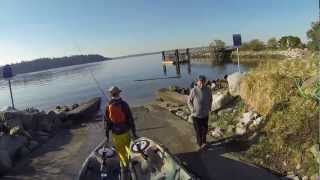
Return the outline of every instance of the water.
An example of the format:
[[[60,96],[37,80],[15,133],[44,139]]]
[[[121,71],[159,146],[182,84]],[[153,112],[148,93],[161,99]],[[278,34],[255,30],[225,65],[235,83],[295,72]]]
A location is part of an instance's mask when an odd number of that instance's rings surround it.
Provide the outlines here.
[[[90,72],[90,70],[99,83],[101,88],[106,89],[112,85],[116,85],[123,90],[122,97],[129,102],[130,105],[135,106],[150,102],[156,98],[156,91],[161,88],[167,87],[171,85],[176,85],[185,87],[189,87],[190,83],[200,74],[206,75],[208,79],[223,78],[224,74],[229,74],[237,70],[237,65],[233,64],[227,64],[220,66],[213,66],[209,64],[201,63],[191,63],[191,72],[189,75],[187,65],[181,65],[181,78],[173,79],[174,78],[145,81],[134,81],[140,79],[159,78],[176,76],[176,68],[172,65],[167,65],[167,76],[164,75],[161,60],[161,55],[151,55],[147,56],[130,58],[66,67],[44,71],[17,75],[12,81],[13,94],[16,108],[21,109],[28,107],[34,107],[46,110],[53,108],[58,105],[68,105],[81,102],[97,96],[102,96],[102,94],[94,80]],[[0,107],[4,107],[11,104],[9,91],[8,82],[4,80],[0,80]],[[249,67],[241,66],[241,71],[246,71]],[[103,101],[107,100],[103,97]]]

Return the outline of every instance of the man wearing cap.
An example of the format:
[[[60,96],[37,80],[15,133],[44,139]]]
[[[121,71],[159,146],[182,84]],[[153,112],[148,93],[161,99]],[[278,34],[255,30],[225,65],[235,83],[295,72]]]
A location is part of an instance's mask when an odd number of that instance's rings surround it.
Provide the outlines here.
[[[128,167],[129,157],[130,140],[130,136],[129,131],[132,130],[132,136],[136,139],[136,133],[134,120],[129,106],[120,96],[121,91],[117,86],[113,86],[107,90],[110,92],[111,99],[108,103],[106,107],[106,132],[107,140],[109,140],[109,131],[112,130],[112,141],[114,146],[116,150],[119,155],[121,163],[121,166],[125,168]]]
[[[205,147],[206,143],[206,137],[208,130],[208,118],[212,103],[212,94],[210,88],[206,86],[206,77],[202,75],[200,75],[197,81],[197,85],[192,89],[191,88],[190,94],[188,98],[188,105],[191,111],[191,115],[193,120],[194,127],[196,134],[197,142],[200,148],[201,148]]]

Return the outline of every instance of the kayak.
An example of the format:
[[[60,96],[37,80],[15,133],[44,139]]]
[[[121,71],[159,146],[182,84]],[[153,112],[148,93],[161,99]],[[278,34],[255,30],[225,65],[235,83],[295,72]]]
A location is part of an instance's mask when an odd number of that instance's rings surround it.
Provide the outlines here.
[[[78,180],[117,180],[121,179],[121,173],[120,162],[119,157],[116,152],[115,149],[107,145],[106,141],[104,141],[98,145],[91,153],[85,161],[82,166],[79,173]]]
[[[150,139],[142,137],[135,140],[130,143],[130,159],[129,166],[126,170],[120,168],[120,161],[115,149],[103,142],[96,147],[83,164],[79,174],[78,180],[149,180],[199,180],[200,178],[188,171],[179,160],[168,151],[164,146],[157,143]]]
[[[143,137],[131,142],[130,148],[131,152],[130,157],[130,168],[132,176],[132,180],[199,180],[200,178],[193,174],[184,167],[180,160],[171,154],[164,146],[159,144],[148,138]]]

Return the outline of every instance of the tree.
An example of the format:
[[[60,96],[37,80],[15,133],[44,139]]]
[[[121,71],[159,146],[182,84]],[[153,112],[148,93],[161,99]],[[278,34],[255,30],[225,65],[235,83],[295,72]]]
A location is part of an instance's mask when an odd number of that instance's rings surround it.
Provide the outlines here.
[[[225,46],[225,42],[221,40],[213,40],[215,41],[211,42],[209,46],[211,47],[220,48],[224,48]]]
[[[311,26],[311,29],[307,32],[307,36],[309,40],[308,45],[307,43],[307,47],[311,50],[315,50],[314,51],[320,50],[320,21],[316,22],[313,22]]]
[[[277,39],[273,37],[274,38],[270,38],[267,42],[267,47],[270,49],[277,49],[278,47],[278,43]]]
[[[281,37],[279,41],[280,47],[284,49],[291,48],[301,48],[303,47],[303,43],[301,41],[299,37],[293,36],[285,36]]]
[[[259,40],[260,39],[255,39],[251,40],[248,44],[249,48],[250,49],[254,51],[259,51],[265,49],[265,47],[264,42]]]

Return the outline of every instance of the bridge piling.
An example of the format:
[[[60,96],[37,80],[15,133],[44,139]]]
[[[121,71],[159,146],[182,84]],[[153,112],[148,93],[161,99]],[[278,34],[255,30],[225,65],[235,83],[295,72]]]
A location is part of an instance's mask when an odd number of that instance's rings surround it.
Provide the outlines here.
[[[175,59],[176,71],[177,75],[180,75],[180,64],[179,55],[179,51],[177,48],[175,51]]]

